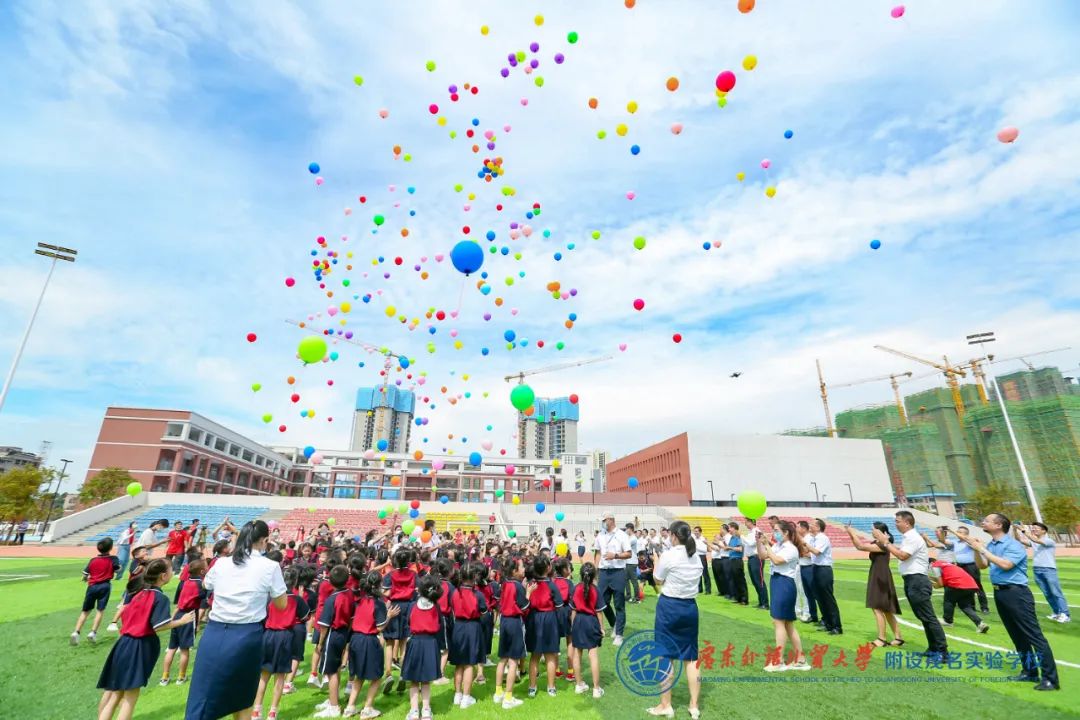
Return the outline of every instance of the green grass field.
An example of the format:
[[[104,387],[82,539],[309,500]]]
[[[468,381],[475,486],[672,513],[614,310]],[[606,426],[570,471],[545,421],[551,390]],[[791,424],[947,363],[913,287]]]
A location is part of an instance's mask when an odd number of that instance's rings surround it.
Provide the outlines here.
[[[872,614],[863,607],[866,569],[865,561],[838,562],[836,580],[845,634],[837,639],[800,625],[808,652],[814,643],[829,644],[822,670],[772,675],[762,672],[764,646],[772,643],[771,625],[765,612],[731,605],[721,598],[700,598],[702,644],[709,640],[717,649],[713,669],[703,668],[702,711],[708,717],[762,718],[779,713],[834,719],[879,716],[910,718],[1002,717],[1010,720],[1080,718],[1080,621],[1065,625],[1042,621],[1057,659],[1063,691],[1037,694],[1029,684],[1001,682],[1010,670],[886,670],[884,650],[875,650],[864,671],[856,668],[857,647],[876,636]],[[79,574],[86,560],[0,559],[0,632],[5,641],[0,658],[0,716],[24,720],[93,718],[99,694],[96,679],[115,636],[103,631],[99,643],[69,647],[68,640],[84,593]],[[623,687],[615,672],[615,652],[607,640],[601,656],[606,697],[574,696],[571,684],[559,679],[559,697],[541,695],[509,713],[523,718],[646,718],[644,711],[656,699],[638,696]],[[140,699],[136,715],[140,718],[167,720],[182,718],[187,687],[151,685]],[[986,620],[993,626],[988,635],[979,635],[959,612],[955,626],[947,629],[953,652],[994,652],[962,640],[1009,649],[1008,638],[993,612]],[[451,707],[452,686],[437,687],[433,695],[435,715],[469,715],[478,719],[505,716],[490,700],[493,670],[487,670],[489,685],[474,692],[481,702],[467,711]],[[305,685],[295,694],[284,697],[280,719],[306,718],[325,695]],[[628,607],[628,634],[652,627],[653,598],[650,590],[644,604]],[[1080,560],[1061,561],[1064,590],[1074,606],[1080,603]],[[407,695],[394,694],[376,701],[386,718],[403,719],[408,706]],[[921,628],[904,628],[908,651],[926,648]],[[685,681],[678,686],[675,699],[680,718],[687,718]],[[753,667],[742,667],[742,655],[747,645],[759,655]],[[732,644],[734,667],[722,668],[722,650]],[[832,666],[842,648],[849,667]],[[119,598],[119,582],[114,586],[113,607]],[[1039,602],[1040,619],[1049,607]]]

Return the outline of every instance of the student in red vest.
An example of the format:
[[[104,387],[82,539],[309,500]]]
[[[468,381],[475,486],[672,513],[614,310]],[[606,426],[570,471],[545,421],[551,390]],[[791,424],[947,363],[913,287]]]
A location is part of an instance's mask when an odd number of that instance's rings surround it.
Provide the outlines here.
[[[417,575],[409,566],[411,556],[408,550],[401,548],[394,553],[391,562],[394,569],[383,578],[383,587],[388,601],[399,610],[398,614],[388,622],[384,630],[383,636],[389,646],[385,661],[385,677],[383,681],[383,692],[389,692],[394,680],[392,673],[393,666],[399,663],[408,637],[408,618],[405,612],[416,598],[417,586]],[[406,681],[401,677],[397,684],[397,692],[404,692]]]
[[[322,613],[317,621],[320,628],[319,650],[320,664],[319,674],[328,678],[328,686],[329,698],[316,706],[315,718],[334,718],[342,716],[339,704],[340,672],[344,655],[348,648],[350,629],[354,612],[354,605],[352,592],[346,588],[349,577],[349,570],[344,564],[334,565],[329,575],[329,580],[334,590],[327,598]]]
[[[385,673],[384,643],[380,636],[388,621],[400,613],[398,606],[387,607],[382,591],[382,575],[377,571],[369,571],[361,580],[351,630],[348,665],[352,684],[347,707],[342,715],[347,717],[358,715],[363,720],[370,720],[382,714],[372,706],[380,688],[379,681]],[[358,713],[356,705],[364,680],[369,684],[364,706]]]
[[[488,609],[482,593],[476,586],[481,577],[482,565],[468,563],[459,571],[460,585],[451,597],[451,607],[453,615],[453,632],[450,639],[449,660],[455,667],[453,704],[465,710],[476,703],[476,699],[471,695],[475,668],[482,660],[483,631],[480,618]]]
[[[986,633],[991,627],[980,618],[975,609],[975,597],[978,590],[978,584],[967,572],[954,564],[939,560],[931,563],[930,579],[935,587],[944,589],[944,603],[942,625],[949,626],[953,625],[954,610],[957,606],[974,623],[979,633]]]
[[[562,604],[562,599],[554,583],[550,578],[551,564],[547,556],[541,555],[535,558],[532,565],[534,590],[529,599],[529,619],[532,630],[526,633],[526,644],[531,653],[529,667],[529,697],[534,697],[537,693],[537,679],[540,659],[543,658],[546,666],[547,694],[552,697],[556,696],[555,675],[560,647],[560,640],[558,622],[556,611]]]
[[[263,638],[263,654],[260,681],[251,718],[256,720],[262,716],[263,703],[267,685],[274,680],[270,711],[266,716],[267,720],[276,720],[287,675],[292,671],[293,661],[294,628],[298,622],[302,624],[311,612],[305,600],[297,591],[299,576],[297,569],[291,567],[284,572],[284,581],[288,589],[285,610],[278,610],[272,603],[268,605]]]
[[[556,609],[560,638],[565,638],[567,645],[567,669],[565,674],[567,681],[574,681],[576,677],[572,662],[574,647],[571,632],[571,618],[572,612],[571,605],[574,589],[572,578],[572,565],[566,557],[559,557],[553,562],[554,578],[554,584],[558,590],[562,605]],[[563,671],[557,670],[556,677],[563,677]]]
[[[476,684],[485,684],[485,680],[482,667],[495,665],[489,659],[493,642],[495,617],[499,600],[499,584],[491,578],[491,570],[487,565],[479,563],[480,573],[477,583],[477,587],[483,595],[488,611],[482,614],[480,619],[482,632],[481,647],[481,657],[476,669]]]
[[[169,641],[163,664],[162,677],[158,685],[168,686],[172,661],[178,649],[180,653],[179,675],[175,683],[181,685],[187,682],[187,671],[191,649],[194,645],[199,626],[198,620],[199,614],[205,603],[207,594],[203,587],[202,581],[207,571],[206,562],[201,559],[191,560],[185,567],[188,576],[184,582],[176,599],[177,609],[174,620],[189,612],[196,612],[196,622],[171,629]]]
[[[118,558],[112,555],[113,543],[112,538],[105,538],[97,542],[98,555],[89,561],[83,572],[83,579],[87,584],[82,609],[71,637],[71,645],[78,645],[81,630],[89,616],[90,611],[96,607],[96,612],[92,628],[87,637],[90,642],[96,642],[96,634],[101,622],[111,594],[111,582],[122,577],[123,569]]]
[[[141,689],[147,685],[160,654],[160,642],[157,633],[194,622],[196,613],[190,612],[175,620],[171,617],[169,600],[160,588],[171,579],[170,565],[164,559],[150,561],[145,572],[136,578],[141,587],[133,587],[133,595],[124,607],[120,617],[121,623],[120,637],[112,647],[99,678],[97,687],[104,690],[98,709],[98,720],[110,720],[115,714],[118,720],[131,720]]]
[[[454,618],[451,606],[451,601],[455,591],[455,585],[458,580],[458,569],[449,558],[443,557],[437,559],[434,568],[435,575],[439,577],[442,588],[442,593],[438,602],[440,613],[440,631],[437,637],[440,651],[440,677],[434,681],[435,686],[449,684],[449,679],[445,677],[445,669],[449,659],[449,652],[450,638],[453,632]]]
[[[582,653],[587,650],[593,683],[593,698],[601,698],[605,692],[600,685],[599,648],[605,635],[601,613],[604,609],[595,586],[596,576],[596,567],[591,563],[585,563],[580,570],[581,583],[575,587],[571,602],[572,612],[571,623],[572,627],[573,653],[572,661],[577,682],[574,692],[581,694],[587,692],[589,688],[581,674]]]
[[[336,590],[329,579],[329,574],[339,563],[335,558],[327,558],[317,585],[315,613],[313,615],[312,643],[316,646],[313,652],[311,671],[307,683],[321,689],[327,681],[326,677],[320,676],[319,669],[322,665],[320,654],[320,637],[323,631],[318,621],[322,616],[326,601]]]
[[[501,564],[503,579],[499,605],[500,619],[500,635],[498,651],[499,660],[496,670],[496,686],[493,700],[504,709],[512,709],[521,705],[523,701],[512,696],[513,688],[520,665],[526,655],[524,616],[530,606],[529,598],[535,586],[525,587],[523,583],[525,572],[523,561],[520,557],[511,558],[507,557]],[[505,693],[503,689],[503,674],[506,669],[505,684]]]
[[[410,603],[405,613],[408,623],[409,637],[401,667],[401,678],[409,682],[410,708],[405,720],[430,720],[432,714],[430,698],[432,682],[440,677],[440,655],[437,637],[440,627],[440,612],[437,604],[443,590],[440,579],[432,575],[426,575],[417,582],[417,598],[414,603]]]

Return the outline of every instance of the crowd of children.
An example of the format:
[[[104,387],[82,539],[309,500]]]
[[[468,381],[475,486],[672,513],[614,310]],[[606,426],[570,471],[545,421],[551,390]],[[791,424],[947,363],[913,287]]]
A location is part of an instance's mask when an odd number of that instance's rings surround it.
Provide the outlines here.
[[[540,539],[522,544],[447,537],[444,544],[408,542],[398,529],[382,536],[372,532],[363,539],[315,533],[297,547],[297,541],[272,543],[264,556],[282,564],[288,594],[284,608],[269,604],[265,624],[260,682],[251,717],[275,720],[284,696],[295,692],[309,637],[313,645],[306,682],[328,692],[326,700],[314,708],[314,717],[379,717],[378,695],[409,692],[408,720],[431,718],[431,685],[454,684],[453,705],[466,709],[478,702],[477,685],[494,684],[493,702],[507,711],[523,704],[514,686],[527,678],[527,696],[536,697],[542,667],[547,695],[557,695],[557,677],[573,682],[575,693],[602,697],[598,651],[604,636],[602,604],[596,586],[597,569],[590,563],[581,564],[576,584],[570,557],[553,555]],[[207,559],[200,544],[186,550],[173,602],[175,614],[161,589],[172,577],[174,560],[151,560],[134,548],[130,579],[110,629],[120,632],[97,685],[103,691],[98,720],[131,718],[141,689],[147,685],[162,649],[156,633],[171,630],[159,685],[184,684],[196,638],[214,599],[201,582],[214,563],[230,553],[230,540],[220,540]],[[108,600],[112,580],[124,575],[109,540],[102,540],[84,575],[88,584],[83,609],[72,637],[73,645],[92,610],[98,610],[89,639],[94,640]],[[582,676],[582,656],[588,654],[592,686]],[[180,654],[175,682],[170,678],[176,655]]]

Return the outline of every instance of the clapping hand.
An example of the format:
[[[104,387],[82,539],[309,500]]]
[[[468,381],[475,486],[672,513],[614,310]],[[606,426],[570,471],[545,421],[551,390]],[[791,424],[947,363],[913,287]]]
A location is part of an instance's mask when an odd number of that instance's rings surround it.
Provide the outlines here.
[[[874,528],[872,531],[873,536],[876,541],[880,543],[888,543],[888,536],[878,528]]]

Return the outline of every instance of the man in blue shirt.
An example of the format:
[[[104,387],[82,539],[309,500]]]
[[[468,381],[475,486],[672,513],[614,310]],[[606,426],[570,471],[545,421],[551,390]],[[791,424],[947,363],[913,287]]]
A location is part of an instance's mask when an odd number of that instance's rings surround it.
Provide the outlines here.
[[[954,531],[947,529],[947,533],[953,535],[956,539],[952,547],[955,553],[955,563],[973,578],[978,586],[977,595],[981,613],[985,615],[989,613],[988,599],[981,582],[981,573],[975,559],[975,552],[968,543],[969,531],[967,527],[961,526]]]
[[[743,563],[744,557],[744,545],[740,533],[738,522],[731,522],[728,526],[730,536],[726,543],[726,548],[729,552],[728,558],[729,572],[733,601],[743,605],[748,605],[748,595]]]
[[[1033,548],[1032,566],[1035,579],[1052,610],[1052,614],[1047,618],[1062,623],[1069,623],[1071,618],[1068,604],[1064,596],[1057,572],[1055,553],[1056,543],[1048,534],[1048,527],[1039,521],[1026,528],[1018,524],[1013,526],[1014,537],[1024,545]]]
[[[1035,689],[1044,691],[1061,689],[1051,648],[1039,626],[1032,594],[1028,586],[1027,571],[1027,554],[1023,545],[1010,536],[1011,521],[1002,514],[993,513],[983,518],[982,527],[993,539],[989,544],[970,537],[968,542],[976,553],[976,561],[980,568],[989,568],[997,611],[1023,663],[1023,671],[1011,680],[1037,682]],[[1042,678],[1039,682],[1038,666],[1042,667]]]

